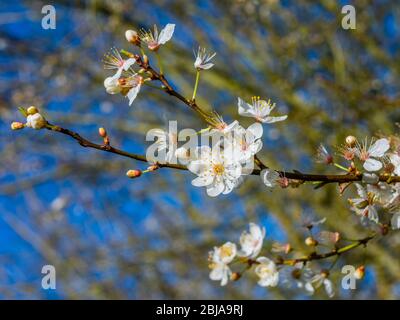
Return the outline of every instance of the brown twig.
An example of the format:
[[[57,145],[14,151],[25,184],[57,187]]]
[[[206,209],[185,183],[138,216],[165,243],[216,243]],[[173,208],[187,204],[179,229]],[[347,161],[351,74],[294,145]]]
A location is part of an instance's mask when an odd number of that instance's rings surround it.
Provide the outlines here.
[[[91,148],[120,155],[125,157],[144,162],[148,162],[145,156],[131,153],[111,146],[112,145],[96,144],[84,138],[76,132],[48,123],[46,128],[49,130],[61,133],[69,136],[78,142],[81,146]],[[280,175],[293,180],[297,180],[300,182],[311,181],[329,183],[340,183],[361,181],[362,177],[361,174],[355,175],[351,174],[337,175],[304,174],[297,171],[295,172],[277,171]],[[161,169],[163,167],[181,170],[188,170],[187,166],[178,164],[166,163],[164,164],[158,164]],[[380,175],[378,180],[386,182],[400,182],[400,177],[395,177],[387,175]],[[251,175],[260,175],[261,169],[254,169]]]

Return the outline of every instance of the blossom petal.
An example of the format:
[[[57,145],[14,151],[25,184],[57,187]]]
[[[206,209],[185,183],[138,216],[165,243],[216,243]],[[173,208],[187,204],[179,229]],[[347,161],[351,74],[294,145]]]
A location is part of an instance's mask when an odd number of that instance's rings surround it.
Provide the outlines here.
[[[260,228],[260,226],[254,223],[250,223],[249,226],[250,234],[252,234],[254,238],[259,238],[263,239],[265,235],[265,228]]]
[[[239,97],[238,98],[238,111],[239,115],[243,116],[252,117],[254,116],[254,112],[253,107],[249,104],[247,103]]]
[[[368,152],[370,156],[375,157],[382,157],[385,153],[390,147],[389,141],[387,139],[383,138],[378,140],[373,144],[373,145],[369,147]]]
[[[329,279],[324,279],[323,283],[325,288],[325,290],[329,298],[331,298],[335,295],[332,283]]]
[[[256,140],[261,138],[263,134],[263,128],[261,124],[257,122],[247,128],[246,133],[246,138],[248,137],[248,133],[249,133],[253,136],[253,140],[252,141]]]
[[[202,69],[207,70],[213,67],[215,65],[212,63],[208,63],[204,64],[201,64],[200,67]]]
[[[217,182],[212,185],[207,187],[207,194],[211,197],[215,197],[222,193],[224,191],[225,187],[224,183],[222,182]]]
[[[206,186],[210,185],[213,181],[213,177],[211,176],[201,176],[196,178],[191,182],[193,186],[200,187]]]
[[[366,160],[363,165],[364,169],[371,172],[372,171],[377,171],[381,169],[382,167],[382,163],[376,159],[370,158]]]
[[[127,94],[127,98],[129,99],[129,105],[131,105],[136,98],[140,90],[141,85],[136,85],[138,86],[132,88],[132,90],[131,88]]]
[[[166,25],[161,31],[158,38],[158,43],[162,45],[164,44],[172,38],[174,32],[175,24],[170,24],[170,23]]]
[[[277,122],[286,120],[288,116],[286,115],[282,116],[275,117],[271,116],[268,116],[259,120],[264,123],[269,123],[269,124]]]
[[[197,175],[201,175],[202,173],[208,169],[208,164],[201,160],[196,160],[189,163],[188,168],[191,172]]]
[[[123,65],[123,70],[127,71],[131,66],[135,64],[136,60],[134,58],[130,58],[126,60]]]

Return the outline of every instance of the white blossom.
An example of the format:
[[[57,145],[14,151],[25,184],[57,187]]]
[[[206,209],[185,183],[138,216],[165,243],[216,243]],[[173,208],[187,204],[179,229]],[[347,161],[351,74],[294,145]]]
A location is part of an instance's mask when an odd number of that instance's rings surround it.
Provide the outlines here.
[[[261,139],[263,132],[262,124],[255,123],[245,129],[239,125],[236,125],[233,130],[231,135],[226,135],[224,142],[225,154],[235,159],[240,163],[244,163],[250,160],[253,160],[253,156],[262,149],[262,143]]]
[[[304,267],[303,263],[298,263],[294,265],[294,268],[287,268],[289,267],[283,269],[279,272],[282,285],[288,288],[292,288],[304,290],[306,294],[310,295],[314,295],[315,290],[311,283],[311,280],[315,273],[308,267]]]
[[[249,223],[249,232],[244,230],[240,238],[240,242],[241,248],[237,254],[242,257],[247,257],[253,259],[258,256],[262,248],[263,242],[265,235],[265,227],[261,228],[261,227],[254,223]]]
[[[136,98],[140,90],[143,83],[143,78],[139,75],[133,71],[129,71],[122,76],[118,73],[111,77],[105,78],[104,85],[108,94],[115,94],[120,93],[127,97],[129,101],[130,106]]]
[[[279,280],[279,273],[275,264],[273,261],[265,257],[260,257],[255,260],[259,263],[256,267],[255,270],[256,275],[259,277],[258,283],[260,286],[267,287],[269,286],[274,287],[278,284]]]
[[[153,51],[157,51],[161,45],[163,45],[171,39],[173,35],[175,27],[175,24],[171,24],[169,23],[158,33],[157,25],[154,25],[154,29],[153,33],[152,31],[141,30],[140,35],[140,40],[147,44],[148,48]]]
[[[200,48],[199,46],[197,53],[195,56],[196,58],[194,63],[194,67],[199,70],[206,70],[211,68],[215,65],[214,64],[210,62],[210,61],[215,57],[216,53],[210,54],[206,52],[205,48]]]
[[[209,136],[215,135],[219,136],[217,135],[227,136],[232,135],[233,131],[239,126],[239,122],[236,120],[229,124],[225,123],[221,117],[218,117],[218,123],[212,128],[207,132],[206,131],[205,135],[211,135]]]
[[[215,247],[213,251],[209,253],[209,259],[210,263],[209,266],[211,270],[210,275],[210,279],[216,281],[221,281],[221,286],[226,285],[232,273],[228,265],[235,258],[237,250],[236,245],[230,242],[228,242],[220,247]]]
[[[285,120],[287,117],[287,115],[275,117],[270,115],[271,111],[275,108],[275,103],[272,104],[270,100],[266,101],[264,100],[260,100],[259,97],[252,97],[252,104],[247,103],[239,97],[238,100],[238,113],[243,116],[255,118],[257,121],[264,123],[273,123]]]
[[[377,171],[381,169],[383,165],[379,159],[383,157],[390,147],[388,139],[382,138],[372,143],[368,143],[367,139],[361,144],[357,142],[357,145],[355,149],[355,155],[363,162],[363,166],[365,170],[370,171]]]
[[[378,223],[379,218],[378,217],[377,208],[376,210],[375,204],[377,200],[377,196],[372,192],[368,192],[362,185],[357,183],[356,185],[359,198],[349,199],[349,202],[352,206],[352,210],[354,211],[363,218],[367,218],[372,221]]]
[[[323,286],[329,298],[332,298],[335,294],[332,282],[328,278],[328,272],[322,272],[318,274],[317,274],[312,278],[310,282],[315,289],[317,289],[322,286]]]
[[[119,83],[119,77],[115,77],[115,74],[114,76],[108,77],[104,80],[104,87],[106,88],[106,92],[110,94],[117,94],[121,92],[122,88]]]
[[[43,116],[39,113],[36,113],[32,115],[28,115],[26,119],[26,126],[37,130],[40,129],[44,128],[46,126],[47,122]]]
[[[191,182],[193,186],[202,187],[206,187],[207,193],[209,196],[214,197],[222,193],[225,194],[230,193],[237,184],[241,174],[241,166],[239,162],[224,156],[224,151],[217,145],[212,149],[207,146],[202,148],[200,159],[195,160],[190,162],[188,166],[189,170],[199,176]]]

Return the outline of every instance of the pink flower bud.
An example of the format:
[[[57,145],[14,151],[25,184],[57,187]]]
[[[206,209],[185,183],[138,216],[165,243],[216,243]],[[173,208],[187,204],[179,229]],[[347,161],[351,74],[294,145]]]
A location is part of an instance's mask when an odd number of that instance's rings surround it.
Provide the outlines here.
[[[126,174],[129,178],[136,178],[141,176],[142,172],[141,170],[128,170]]]

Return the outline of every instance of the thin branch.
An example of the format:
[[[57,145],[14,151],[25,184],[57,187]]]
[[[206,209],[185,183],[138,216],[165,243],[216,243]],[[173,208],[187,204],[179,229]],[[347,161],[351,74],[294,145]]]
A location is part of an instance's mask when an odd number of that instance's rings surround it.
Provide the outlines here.
[[[333,250],[329,252],[321,254],[313,253],[310,255],[306,257],[294,259],[280,260],[276,262],[277,264],[282,265],[292,265],[292,266],[298,263],[304,263],[309,262],[315,260],[320,260],[336,256],[339,256],[344,253],[352,250],[362,245],[366,246],[369,241],[373,239],[376,235],[377,234],[375,234],[359,240],[349,245],[339,248]]]
[[[132,153],[107,145],[101,144],[97,144],[86,139],[77,133],[71,130],[63,128],[59,126],[48,123],[46,127],[49,130],[64,134],[70,136],[82,146],[120,155],[121,156],[144,162],[148,162],[145,156]],[[301,183],[307,181],[314,181],[328,183],[341,183],[361,181],[362,175],[360,174],[356,175],[352,174],[336,175],[305,174],[296,171],[296,172],[277,171],[280,175],[293,180],[297,180]],[[160,167],[171,168],[181,170],[188,170],[187,166],[178,164],[166,163],[157,165]],[[379,180],[383,182],[400,182],[400,177],[395,177],[387,175],[380,175]],[[252,175],[260,175],[261,170],[257,169],[252,171]]]

